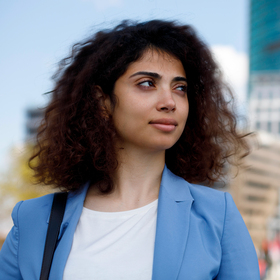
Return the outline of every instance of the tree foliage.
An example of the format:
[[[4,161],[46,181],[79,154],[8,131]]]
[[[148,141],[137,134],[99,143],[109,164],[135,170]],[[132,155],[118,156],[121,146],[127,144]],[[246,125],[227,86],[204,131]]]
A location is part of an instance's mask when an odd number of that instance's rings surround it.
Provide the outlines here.
[[[10,157],[10,162],[7,170],[0,174],[0,202],[2,211],[6,209],[7,211],[11,210],[9,208],[13,207],[16,202],[23,200],[34,198],[45,194],[49,192],[49,189],[43,186],[35,185],[33,179],[33,171],[29,168],[28,164],[28,160],[32,152],[32,144],[26,144],[20,147],[16,147],[11,150]]]

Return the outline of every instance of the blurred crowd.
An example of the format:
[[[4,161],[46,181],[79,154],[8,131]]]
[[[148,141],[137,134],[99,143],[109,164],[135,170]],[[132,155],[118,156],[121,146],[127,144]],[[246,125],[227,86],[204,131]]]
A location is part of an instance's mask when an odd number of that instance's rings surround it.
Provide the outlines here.
[[[258,252],[259,262],[259,266],[260,270],[261,280],[279,280],[280,278],[280,234],[278,234],[274,239],[270,241],[266,240],[263,241],[261,250]]]

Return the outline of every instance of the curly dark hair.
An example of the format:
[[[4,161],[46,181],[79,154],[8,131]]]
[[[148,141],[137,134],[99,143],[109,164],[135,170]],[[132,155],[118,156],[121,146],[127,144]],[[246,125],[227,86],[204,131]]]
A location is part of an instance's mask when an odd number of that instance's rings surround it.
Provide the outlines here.
[[[180,60],[184,68],[188,82],[188,98],[190,106],[188,118],[184,131],[177,143],[166,151],[166,165],[174,173],[193,183],[205,181],[212,183],[216,181],[223,175],[225,162],[230,162],[238,166],[238,160],[232,161],[234,155],[244,155],[249,150],[243,135],[237,133],[237,117],[234,111],[232,93],[222,81],[220,72],[207,46],[200,40],[191,26],[160,20],[153,20],[147,22],[139,23],[124,21],[113,29],[101,31],[84,41],[73,46],[71,55],[60,62],[60,67],[54,77],[56,85],[53,91],[51,100],[45,111],[45,116],[39,130],[33,156],[29,159],[29,164],[35,171],[35,176],[38,182],[58,186],[65,190],[78,190],[83,183],[89,180],[93,183],[104,182],[99,185],[100,191],[107,193],[113,190],[111,176],[118,164],[114,147],[114,138],[116,134],[111,116],[103,118],[109,112],[104,112],[104,106],[100,105],[100,96],[97,92],[97,87],[101,88],[114,106],[117,102],[114,93],[114,84],[119,77],[124,74],[130,64],[140,59],[146,49],[150,48],[168,53]]]

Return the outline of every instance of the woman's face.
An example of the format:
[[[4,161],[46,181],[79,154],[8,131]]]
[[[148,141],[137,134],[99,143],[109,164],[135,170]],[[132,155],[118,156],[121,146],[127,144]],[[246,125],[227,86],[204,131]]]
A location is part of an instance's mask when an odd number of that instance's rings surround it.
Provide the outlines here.
[[[174,57],[166,53],[150,50],[146,50],[141,59],[129,65],[127,71],[115,82],[114,93],[117,98],[117,103],[112,113],[114,123],[118,136],[117,147],[122,148],[132,148],[143,149],[149,151],[163,151],[171,147],[177,142],[183,131],[187,120],[189,108],[188,100],[186,91],[187,85],[185,72],[181,62]]]

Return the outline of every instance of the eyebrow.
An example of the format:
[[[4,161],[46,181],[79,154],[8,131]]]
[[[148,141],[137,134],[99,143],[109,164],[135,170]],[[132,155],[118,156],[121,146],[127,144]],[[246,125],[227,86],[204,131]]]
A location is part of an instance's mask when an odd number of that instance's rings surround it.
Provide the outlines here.
[[[130,76],[129,78],[131,78],[138,75],[144,75],[152,77],[158,79],[162,78],[163,77],[158,74],[159,73],[152,72],[141,71],[137,72]]]
[[[138,75],[144,75],[152,77],[156,79],[160,79],[163,77],[157,73],[153,72],[140,71],[138,72],[137,72],[131,75],[129,78],[131,78]],[[177,76],[172,79],[173,82],[183,81],[187,83],[187,79],[185,77]]]
[[[174,77],[172,81],[176,82],[181,81],[183,81],[187,83],[187,79],[183,77],[179,76],[178,77]]]

